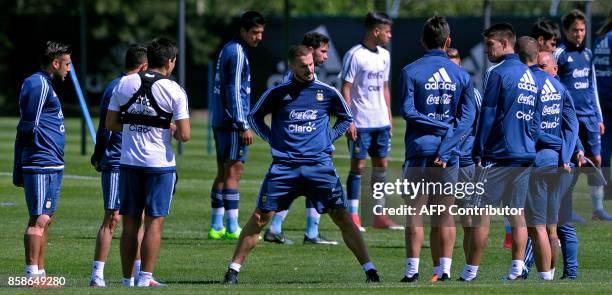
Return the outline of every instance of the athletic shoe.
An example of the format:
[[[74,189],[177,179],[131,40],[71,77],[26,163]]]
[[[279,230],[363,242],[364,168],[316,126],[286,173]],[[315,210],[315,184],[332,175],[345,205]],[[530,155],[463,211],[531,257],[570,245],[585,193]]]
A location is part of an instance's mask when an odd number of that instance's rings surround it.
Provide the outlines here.
[[[559,279],[564,280],[576,280],[577,278],[576,276],[572,276],[564,274],[563,274],[561,278]]]
[[[510,249],[512,248],[512,237],[511,233],[506,233],[505,236],[505,238],[503,242],[503,248]]]
[[[351,213],[351,218],[356,226],[357,226],[360,232],[365,232],[366,230],[361,224],[359,215],[356,213]]]
[[[222,239],[225,240],[238,240],[241,232],[242,230],[243,229],[239,228],[235,231],[236,232],[230,233],[226,231],[223,236]]]
[[[314,238],[310,238],[306,235],[304,236],[303,243],[306,244],[326,245],[338,245],[338,243],[337,241],[328,239],[324,237],[319,234],[318,236]]]
[[[223,239],[223,238],[226,233],[226,229],[224,226],[222,229],[218,231],[213,228],[210,228],[208,232],[208,239],[211,240],[219,240]]]
[[[410,283],[418,281],[419,276],[418,272],[411,277],[404,276],[400,281],[401,282],[406,282]]]
[[[431,279],[430,280],[431,283],[434,283],[438,281],[439,279],[438,274],[433,274]]]
[[[229,285],[233,285],[238,284],[238,272],[233,269],[228,269],[224,276],[223,284]]]
[[[97,276],[95,276],[95,277],[91,279],[89,283],[89,287],[96,288],[106,288],[105,280],[104,279]]]
[[[449,275],[450,274],[444,273],[443,273],[441,277],[437,280],[442,281],[450,281],[451,279]]]
[[[507,275],[501,278],[501,280],[506,281],[516,281],[523,280],[527,279],[527,276],[524,270],[523,273],[515,278],[516,279],[512,279]]]
[[[460,276],[457,280],[458,281],[465,282],[469,282],[473,281],[477,279],[477,277],[472,278],[474,279],[468,280],[467,280]]]
[[[276,234],[278,233],[273,233],[268,229],[267,229],[264,234],[264,241],[280,244],[293,245],[294,243],[293,241],[286,238],[283,232]]]
[[[574,211],[572,211],[571,221],[572,223],[576,223],[585,224],[586,223],[586,219],[581,216]]]
[[[379,277],[376,269],[371,269],[367,271],[366,272],[366,283],[378,283],[380,282],[380,278]]]
[[[597,210],[592,213],[592,220],[597,221],[612,221],[612,216],[602,208]]]
[[[149,284],[149,287],[163,288],[168,286],[166,285],[168,284],[164,284],[157,281],[153,278],[152,277]]]
[[[379,229],[402,230],[404,230],[404,227],[395,223],[390,219],[388,215],[378,215],[374,217],[373,227]]]

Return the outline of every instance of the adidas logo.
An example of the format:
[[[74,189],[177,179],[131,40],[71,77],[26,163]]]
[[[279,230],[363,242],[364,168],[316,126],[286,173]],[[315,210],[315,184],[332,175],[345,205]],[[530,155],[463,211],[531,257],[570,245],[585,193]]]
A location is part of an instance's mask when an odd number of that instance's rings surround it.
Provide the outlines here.
[[[546,81],[543,87],[541,94],[541,101],[544,102],[555,100],[560,100],[561,96],[557,91],[549,79],[546,79]]]
[[[520,83],[518,83],[518,88],[536,93],[537,93],[537,87],[534,79],[532,75],[530,70],[527,70],[522,76],[520,79]]]
[[[448,74],[444,68],[441,68],[430,77],[425,85],[425,90],[447,90],[456,91],[456,83],[452,82]]]
[[[573,60],[571,56],[569,56],[567,60],[567,62],[573,62]]]
[[[603,39],[596,45],[594,52],[594,54],[601,55],[606,55],[610,54],[610,49],[608,43],[608,39],[607,37]]]
[[[292,97],[290,95],[287,95],[281,100],[286,101],[292,100]]]

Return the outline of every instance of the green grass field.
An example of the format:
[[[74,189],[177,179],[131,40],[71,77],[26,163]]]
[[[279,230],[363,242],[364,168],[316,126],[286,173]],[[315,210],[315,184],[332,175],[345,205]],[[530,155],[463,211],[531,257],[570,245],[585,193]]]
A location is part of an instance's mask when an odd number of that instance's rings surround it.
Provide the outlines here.
[[[612,223],[592,222],[577,227],[580,240],[580,278],[575,281],[559,281],[562,266],[557,266],[557,279],[553,282],[539,282],[534,274],[525,282],[503,282],[499,279],[506,273],[510,258],[509,250],[502,249],[503,224],[501,219],[496,219],[492,227],[488,249],[481,265],[478,280],[471,283],[451,282],[429,283],[428,278],[432,268],[429,248],[422,249],[420,271],[423,279],[415,284],[403,284],[398,282],[403,276],[405,260],[403,232],[368,229],[364,235],[372,258],[378,269],[383,283],[373,286],[364,284],[365,277],[359,265],[345,246],[305,246],[301,244],[305,222],[304,201],[298,200],[287,218],[284,229],[288,237],[298,242],[293,246],[278,245],[261,242],[243,266],[239,285],[230,289],[220,284],[234,249],[234,242],[206,240],[206,235],[210,222],[210,186],[216,170],[215,155],[206,155],[206,142],[207,130],[202,118],[192,123],[192,140],[185,145],[183,155],[176,158],[180,178],[169,216],[166,221],[161,251],[154,275],[161,281],[169,284],[169,288],[155,291],[168,294],[219,293],[333,293],[337,294],[418,292],[423,293],[554,293],[611,293],[612,286]],[[71,118],[67,121],[66,166],[59,209],[50,231],[46,262],[46,270],[49,276],[62,276],[66,278],[66,287],[58,290],[47,290],[48,294],[140,293],[150,290],[121,289],[118,230],[105,269],[105,278],[111,290],[94,290],[87,288],[90,274],[96,233],[103,216],[101,189],[99,177],[89,163],[91,144],[87,155],[80,156],[80,122]],[[24,266],[23,233],[28,217],[22,189],[13,187],[11,177],[16,118],[1,118],[0,123],[0,217],[0,293],[20,294],[34,292],[27,289],[7,288],[8,276],[23,276]],[[251,148],[240,191],[242,196],[240,220],[243,225],[254,208],[257,193],[270,161],[269,148],[262,140],[257,139]],[[399,117],[395,123],[390,169],[399,170],[402,164],[404,123]],[[585,182],[582,178],[575,194],[577,212],[586,217],[590,217],[590,200]],[[338,172],[344,183],[348,169],[348,158],[345,139],[341,138],[336,145],[338,154],[335,160]],[[328,217],[323,216],[320,227],[322,233],[328,237],[341,240],[341,236]],[[464,263],[462,248],[456,246],[452,274],[457,277]],[[463,237],[458,229],[457,241]],[[607,201],[606,207],[612,210],[612,205]]]

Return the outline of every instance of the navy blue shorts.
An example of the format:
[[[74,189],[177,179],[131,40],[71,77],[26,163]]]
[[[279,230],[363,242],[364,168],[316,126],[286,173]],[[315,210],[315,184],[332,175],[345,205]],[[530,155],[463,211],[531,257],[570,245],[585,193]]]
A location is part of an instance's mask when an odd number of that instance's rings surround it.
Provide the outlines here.
[[[484,182],[484,193],[476,205],[481,208],[487,205],[498,207],[501,201],[504,206],[517,209],[524,208],[528,190],[530,169],[529,165],[525,164],[507,163],[502,163],[490,161],[483,161],[481,169],[477,169],[476,182]]]
[[[578,116],[579,126],[579,137],[583,144],[585,151],[585,156],[597,156],[601,155],[601,141],[599,129],[598,125],[600,120],[595,116]]]
[[[294,199],[300,196],[304,196],[310,201],[319,214],[323,214],[332,209],[346,208],[348,204],[339,178],[331,159],[320,163],[312,164],[304,164],[272,163],[265,177],[260,190],[257,202],[257,208],[264,211],[280,211],[287,210]]]
[[[175,189],[177,180],[177,176],[176,172],[147,172],[137,169],[133,169],[121,167],[119,179],[121,202],[120,214],[136,217],[140,217],[144,209],[145,216],[158,217],[163,217],[169,215],[170,206]]]
[[[120,174],[118,170],[103,170],[101,174],[102,189],[103,195],[104,209],[113,210],[119,210],[120,206],[119,179],[119,174]]]
[[[42,169],[34,171],[23,171],[23,180],[25,196],[29,214],[30,216],[47,215],[53,215],[56,210],[60,196],[61,186],[63,174],[63,170],[53,170],[45,171]]]
[[[446,168],[442,168],[433,164],[435,157],[423,157],[421,158],[406,159],[403,165],[403,178],[411,182],[418,182],[422,181],[431,182],[444,182],[453,183],[457,182],[459,170],[458,159],[455,157],[448,161]]]
[[[379,128],[369,128],[357,129],[357,139],[353,141],[349,139],[348,144],[349,151],[352,159],[358,159],[362,160],[367,158],[367,156],[374,157],[384,158],[388,156],[391,146],[390,127],[383,127]]]
[[[558,217],[561,198],[559,188],[559,181],[563,174],[569,174],[566,171],[557,167],[536,167],[532,169],[530,177],[530,193],[526,199],[525,210],[525,218],[528,226],[532,227],[539,225],[556,225],[558,221]]]
[[[463,183],[473,183],[475,180],[476,166],[477,165],[473,164],[468,166],[460,166],[458,172],[458,182]],[[472,195],[466,195],[462,198],[457,197],[457,200],[454,202],[461,208],[467,208],[472,206],[478,197],[475,193]]]
[[[213,131],[215,142],[217,162],[222,162],[226,160],[229,160],[246,162],[248,150],[248,146],[243,144],[240,135],[240,131],[236,131],[226,130],[218,128],[213,128]]]

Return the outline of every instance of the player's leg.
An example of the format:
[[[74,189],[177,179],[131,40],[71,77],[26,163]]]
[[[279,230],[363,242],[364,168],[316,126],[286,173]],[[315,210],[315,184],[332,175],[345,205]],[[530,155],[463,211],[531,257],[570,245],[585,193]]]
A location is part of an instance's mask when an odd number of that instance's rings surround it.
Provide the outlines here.
[[[211,227],[208,233],[208,239],[221,239],[225,233],[225,229],[223,221],[224,216],[225,212],[223,196],[224,177],[225,173],[224,167],[223,160],[218,157],[217,162],[217,172],[213,182],[210,194],[211,202]]]
[[[525,251],[528,235],[524,213],[522,211],[520,214],[507,216],[512,228],[512,259],[510,269],[507,278],[513,280],[523,276],[525,268]],[[512,174],[511,193],[509,202],[504,202],[509,208],[524,209],[529,187],[529,177],[531,172],[529,168],[521,167],[512,167]]]
[[[227,229],[224,238],[236,240],[240,234],[240,228],[238,223],[239,205],[240,197],[239,190],[239,181],[244,169],[244,163],[239,160],[228,160],[224,162],[225,170],[223,196],[225,211],[226,225]]]
[[[561,253],[560,246],[560,242],[557,233],[557,224],[550,224],[546,226],[551,252],[550,271],[550,280],[554,279],[556,264],[560,251]]]
[[[419,279],[419,274],[420,252],[424,238],[424,231],[423,216],[420,215],[421,208],[427,205],[429,200],[428,196],[412,191],[412,195],[404,195],[402,196],[406,205],[416,210],[416,214],[410,214],[406,215],[405,233],[405,242],[406,264],[404,276],[401,280],[403,282],[413,282]],[[418,158],[404,161],[403,180],[410,182],[418,182],[427,177],[428,170],[425,167],[427,163],[427,158]]]
[[[554,194],[551,178],[557,175],[551,173],[550,167],[535,167],[531,173],[529,182],[530,192],[526,198],[525,209],[525,216],[528,228],[529,239],[526,244],[525,253],[525,263],[527,271],[532,267],[528,260],[532,256],[537,268],[539,277],[545,280],[550,280],[549,276],[551,256],[550,245],[546,228],[548,212],[548,202],[549,194]],[[551,169],[556,172],[556,167]]]
[[[304,239],[304,244],[330,245],[336,245],[339,243],[337,241],[328,239],[321,235],[319,231],[319,227],[321,216],[317,210],[315,205],[310,199],[306,198],[305,201],[307,219],[307,223],[306,228]],[[338,183],[340,181],[338,178]],[[340,183],[337,184],[341,186]]]
[[[434,197],[433,201],[434,204],[442,205],[447,209],[433,216],[432,217],[432,228],[438,228],[438,254],[439,271],[438,275],[440,280],[447,280],[451,278],[451,269],[453,253],[456,237],[456,230],[454,218],[449,208],[455,203],[455,199],[454,195],[442,195]],[[459,168],[457,164],[452,165],[450,162],[446,168],[433,168],[436,175],[440,175],[439,180],[444,183],[456,183],[458,179],[458,172]],[[434,254],[432,251],[432,258],[435,258]]]
[[[134,284],[133,269],[134,263],[138,249],[138,232],[141,225],[141,219],[140,215],[132,216],[124,214],[122,209],[123,220],[122,231],[120,242],[120,252],[122,268],[123,282],[124,286],[133,286]],[[123,208],[126,205],[124,201]]]
[[[563,272],[562,279],[576,279],[579,264],[578,259],[579,242],[574,225],[572,224],[573,200],[573,191],[579,177],[578,169],[573,169],[571,173],[565,174],[561,174],[559,177],[559,182],[558,191],[561,198],[558,217],[557,235],[559,239],[563,261]]]
[[[141,265],[141,269],[138,276],[138,286],[149,286],[157,259],[161,245],[161,236],[165,219],[163,216],[145,216],[144,236],[140,247],[142,264]]]
[[[349,202],[349,212],[352,219],[361,232],[366,230],[362,227],[359,212],[359,207],[361,191],[361,178],[365,168],[367,155],[367,147],[365,144],[369,143],[369,134],[366,132],[358,132],[358,138],[354,141],[348,139],[349,152],[351,156],[351,161],[350,170],[347,179],[346,185],[348,202]]]
[[[45,259],[46,249],[48,241],[48,238],[49,228],[53,220],[53,215],[49,215],[49,220],[47,223],[43,233],[41,242],[40,247],[38,261],[38,275],[43,277],[46,276],[45,269]]]
[[[585,151],[585,156],[589,158],[597,167],[601,167],[602,158],[601,155],[601,145],[600,136],[597,119],[594,117],[589,117],[581,116],[579,119],[580,125],[579,136],[584,145]],[[592,220],[612,221],[612,216],[604,209],[603,202],[604,195],[603,184],[592,173],[589,174],[587,179],[592,202]]]
[[[136,170],[128,169],[121,169],[119,176],[119,193],[121,200],[121,204],[119,212],[122,217],[122,234],[120,240],[120,252],[123,278],[122,283],[125,286],[134,286],[134,279],[133,275],[134,269],[134,264],[139,247],[138,234],[142,224],[142,216],[145,206],[145,202],[146,198],[145,191],[147,185],[145,175]]]

